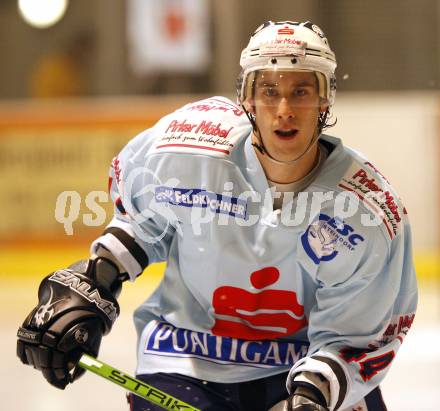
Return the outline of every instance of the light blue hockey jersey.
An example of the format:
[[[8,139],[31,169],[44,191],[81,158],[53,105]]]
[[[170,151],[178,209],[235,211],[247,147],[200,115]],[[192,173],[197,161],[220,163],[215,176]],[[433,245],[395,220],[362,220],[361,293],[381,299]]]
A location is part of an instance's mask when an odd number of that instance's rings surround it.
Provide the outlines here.
[[[134,317],[139,337],[137,373],[174,372],[218,382],[236,382],[259,378],[291,370],[290,377],[301,371],[321,372],[330,382],[331,409],[342,409],[360,400],[384,378],[413,321],[417,302],[416,282],[412,259],[411,232],[406,212],[397,195],[377,169],[360,154],[342,145],[339,139],[323,135],[319,141],[330,152],[316,179],[303,192],[285,196],[282,210],[273,210],[273,195],[250,141],[252,129],[244,113],[230,101],[221,96],[189,104],[163,118],[153,127],[136,136],[114,160],[111,169],[111,195],[115,205],[115,215],[109,226],[127,232],[148,257],[149,263],[167,261],[164,279],[156,290],[136,311]],[[144,268],[123,239],[111,231],[93,242],[92,251],[101,243],[118,258],[134,281]]]

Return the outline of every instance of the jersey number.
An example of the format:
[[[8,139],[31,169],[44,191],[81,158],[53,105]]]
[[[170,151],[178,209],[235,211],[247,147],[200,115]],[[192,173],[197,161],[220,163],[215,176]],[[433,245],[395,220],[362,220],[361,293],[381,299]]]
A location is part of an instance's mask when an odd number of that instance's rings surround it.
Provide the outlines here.
[[[360,366],[360,374],[362,378],[365,382],[369,380],[378,373],[388,367],[388,366],[393,360],[395,355],[394,351],[390,351],[375,357],[366,359],[362,361],[362,359],[366,357],[368,350],[345,349],[341,353],[341,357],[348,362],[358,362]]]
[[[395,356],[394,351],[390,351],[386,353],[369,359],[364,361],[360,362],[360,374],[364,381],[368,381],[379,372],[388,367],[389,364],[391,363]]]

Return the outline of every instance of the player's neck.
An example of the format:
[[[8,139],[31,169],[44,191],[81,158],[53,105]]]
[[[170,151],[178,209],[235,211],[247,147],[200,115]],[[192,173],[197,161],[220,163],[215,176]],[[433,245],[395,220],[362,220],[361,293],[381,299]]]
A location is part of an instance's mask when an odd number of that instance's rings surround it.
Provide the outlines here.
[[[283,184],[295,182],[301,180],[310,173],[317,163],[319,158],[319,150],[317,141],[303,157],[293,164],[278,164],[271,160],[267,155],[262,154],[256,149],[256,153],[266,175],[267,179],[273,182]]]

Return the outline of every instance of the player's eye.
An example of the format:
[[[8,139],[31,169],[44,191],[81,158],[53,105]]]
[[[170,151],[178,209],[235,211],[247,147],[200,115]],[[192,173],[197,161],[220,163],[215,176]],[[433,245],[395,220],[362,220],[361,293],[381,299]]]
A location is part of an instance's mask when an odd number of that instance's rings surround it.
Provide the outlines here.
[[[263,95],[267,97],[274,97],[278,95],[278,90],[274,87],[265,87],[263,90]]]
[[[299,89],[295,89],[294,94],[295,96],[299,97],[303,97],[309,95],[309,90],[305,88],[297,88]]]

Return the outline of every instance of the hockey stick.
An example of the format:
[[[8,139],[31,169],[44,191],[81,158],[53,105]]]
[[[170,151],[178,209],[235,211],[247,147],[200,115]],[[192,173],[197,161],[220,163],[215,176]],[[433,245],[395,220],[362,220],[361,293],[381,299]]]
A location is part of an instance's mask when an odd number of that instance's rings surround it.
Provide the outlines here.
[[[158,389],[124,373],[116,369],[111,366],[100,361],[86,354],[83,354],[80,359],[78,364],[83,368],[96,374],[122,387],[136,395],[166,410],[176,411],[180,410],[191,411],[202,411]]]

